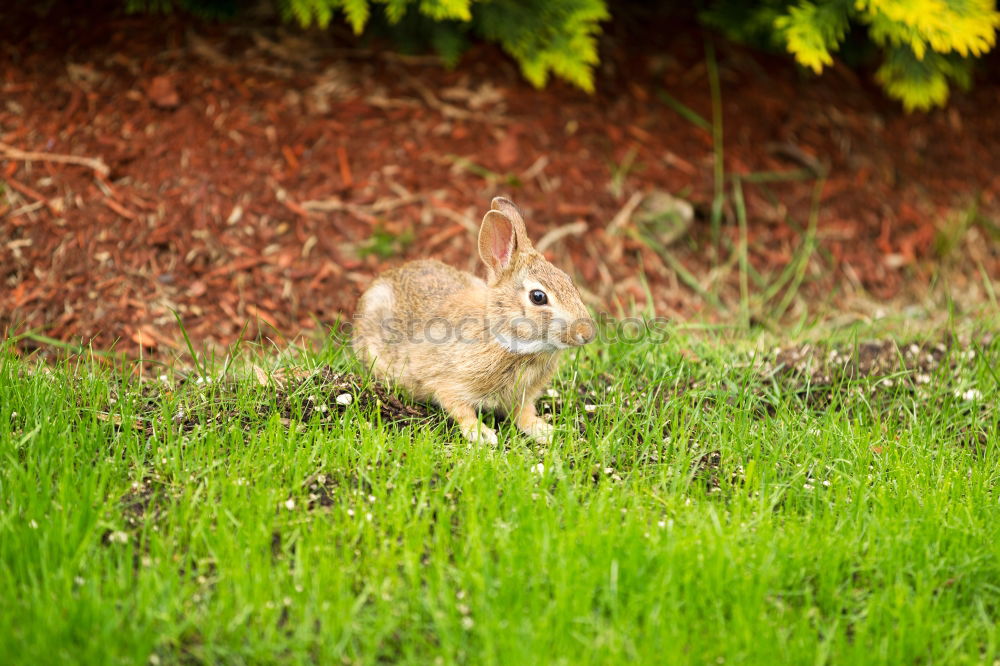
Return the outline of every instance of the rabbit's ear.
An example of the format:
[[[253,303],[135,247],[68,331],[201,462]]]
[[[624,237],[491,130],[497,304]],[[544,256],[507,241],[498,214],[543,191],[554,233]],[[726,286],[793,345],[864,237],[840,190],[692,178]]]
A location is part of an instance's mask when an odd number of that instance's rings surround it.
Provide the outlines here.
[[[528,237],[522,213],[518,206],[509,199],[501,196],[493,198],[491,202],[491,209],[502,213],[512,223],[518,246],[523,251],[532,247],[530,240]]]
[[[491,279],[503,273],[510,265],[518,246],[518,240],[513,222],[505,215],[496,209],[487,212],[483,219],[479,235],[478,243],[480,256],[489,269]]]

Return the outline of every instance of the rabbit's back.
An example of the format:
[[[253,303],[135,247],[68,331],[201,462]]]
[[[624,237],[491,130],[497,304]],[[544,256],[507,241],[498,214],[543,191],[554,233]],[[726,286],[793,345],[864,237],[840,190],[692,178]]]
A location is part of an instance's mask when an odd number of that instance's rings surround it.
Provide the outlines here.
[[[427,344],[429,326],[443,326],[444,334],[451,330],[449,322],[480,313],[481,304],[485,298],[486,284],[475,276],[434,260],[416,260],[387,272],[374,281],[362,296],[358,304],[353,345],[358,356],[380,374],[392,377],[406,386],[418,397],[425,395],[424,380],[435,375],[448,374],[455,357],[449,353],[451,344]],[[436,329],[437,336],[429,336],[439,342],[448,342],[448,337]]]
[[[391,286],[395,302],[394,313],[396,317],[407,320],[424,320],[437,316],[448,316],[453,310],[452,304],[460,293],[470,289],[485,289],[486,285],[483,281],[471,274],[435,260],[416,260],[405,264],[384,274],[381,278]]]

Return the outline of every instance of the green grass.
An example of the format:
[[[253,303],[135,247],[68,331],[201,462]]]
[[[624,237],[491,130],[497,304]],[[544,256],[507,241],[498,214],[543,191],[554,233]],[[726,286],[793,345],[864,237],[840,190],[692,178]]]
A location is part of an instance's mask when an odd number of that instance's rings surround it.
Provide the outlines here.
[[[384,423],[373,400],[357,399],[341,410],[323,366],[358,371],[337,348],[295,358],[260,352],[258,362],[313,373],[282,388],[274,377],[232,363],[228,380],[198,383],[167,370],[167,382],[110,370],[106,363],[66,362],[50,368],[0,350],[0,651],[6,663],[383,663],[567,664],[590,663],[993,663],[1000,655],[1000,530],[999,341],[948,349],[928,377],[902,370],[855,378],[844,372],[797,374],[766,365],[771,343],[675,333],[663,343],[593,345],[566,361],[554,385],[560,396],[540,401],[555,408],[560,435],[550,447],[538,447],[502,423],[500,447],[469,446],[437,413],[407,425]],[[861,354],[860,336],[841,337],[845,354]]]

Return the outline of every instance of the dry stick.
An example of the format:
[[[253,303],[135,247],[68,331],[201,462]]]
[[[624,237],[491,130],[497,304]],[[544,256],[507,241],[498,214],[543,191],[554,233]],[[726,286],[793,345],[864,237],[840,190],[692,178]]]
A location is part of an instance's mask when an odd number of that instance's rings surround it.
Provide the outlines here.
[[[423,194],[410,194],[396,198],[380,198],[370,205],[348,203],[336,197],[320,200],[310,200],[302,201],[299,205],[308,212],[315,212],[346,211],[356,214],[361,214],[370,216],[380,213],[384,213],[399,207],[419,202],[425,198]]]
[[[542,236],[539,241],[535,244],[535,249],[539,252],[543,252],[551,246],[568,236],[575,235],[580,235],[588,230],[587,222],[581,221],[576,222],[564,225],[551,230]]]
[[[88,167],[106,177],[110,171],[109,167],[99,158],[84,157],[72,155],[40,152],[23,151],[0,141],[0,154],[10,159],[21,161],[36,161],[60,163],[75,164]]]
[[[642,201],[644,197],[643,193],[636,191],[633,194],[612,219],[606,227],[606,234],[613,235],[619,232],[625,226],[629,223],[634,212]]]
[[[453,220],[466,228],[473,236],[477,236],[479,232],[479,225],[474,219],[445,207],[432,206],[433,212]]]
[[[440,100],[422,81],[402,71],[403,78],[413,87],[428,106],[442,114],[443,116],[461,120],[469,120],[499,124],[506,124],[509,120],[499,115],[475,112],[464,109]]]

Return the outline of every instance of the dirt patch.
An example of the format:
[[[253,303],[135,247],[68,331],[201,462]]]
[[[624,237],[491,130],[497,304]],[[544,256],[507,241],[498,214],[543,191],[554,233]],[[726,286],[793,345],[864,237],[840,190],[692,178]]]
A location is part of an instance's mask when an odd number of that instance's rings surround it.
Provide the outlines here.
[[[696,458],[691,465],[691,473],[694,478],[703,482],[705,487],[708,492],[718,492],[721,488],[719,473],[722,463],[722,458],[720,450],[712,450]]]
[[[356,472],[347,473],[339,472],[318,472],[311,476],[303,483],[303,487],[307,494],[307,509],[326,508],[338,503],[335,497],[338,493],[354,496],[357,501],[362,502],[372,494],[373,487],[367,479]]]
[[[931,342],[898,343],[892,340],[866,341],[853,346],[821,347],[806,345],[778,349],[758,366],[757,374],[764,383],[799,396],[810,408],[825,409],[838,403],[838,392],[844,390],[866,391],[873,407],[883,407],[894,402],[903,394],[915,399],[933,395],[935,400],[943,400],[942,392],[935,390],[943,382],[951,387],[954,399],[988,412],[994,407],[988,403],[980,403],[982,395],[980,390],[961,386],[951,381],[951,372],[960,364],[975,363],[983,349],[988,349],[994,340],[994,334],[986,333],[974,339],[956,340],[950,337]]]
[[[331,409],[342,413],[355,403],[359,409],[369,413],[377,412],[384,423],[407,425],[424,419],[430,414],[426,406],[404,403],[392,390],[374,380],[366,380],[354,374],[338,372],[325,365],[316,372],[297,380],[293,380],[279,390],[277,396],[279,410],[285,418],[292,418],[295,407],[295,396],[307,396],[302,403],[301,421],[307,421],[318,413],[322,415],[330,414]]]
[[[118,530],[106,530],[102,535],[101,540],[104,545],[124,544],[139,538],[146,526],[154,526],[165,514],[164,500],[165,484],[154,476],[145,476],[141,479],[134,482],[118,501],[116,508],[121,520],[122,528]],[[137,547],[134,556],[134,565],[137,569],[141,564],[141,553],[145,552],[143,547]]]
[[[614,376],[603,372],[588,384],[567,391],[565,387],[553,388],[539,399],[539,412],[552,415],[579,401],[583,405],[577,425],[583,435],[597,421],[608,418],[608,409],[620,409],[627,413],[641,414],[650,406],[695,393],[702,404],[709,406],[723,403],[731,406],[745,405],[756,418],[768,418],[774,415],[778,402],[792,395],[812,410],[840,409],[861,392],[869,408],[882,409],[894,405],[905,410],[901,397],[911,400],[933,399],[937,401],[953,400],[965,409],[978,410],[984,414],[996,414],[996,405],[982,399],[982,391],[952,381],[953,371],[961,364],[978,363],[978,356],[994,344],[996,334],[988,332],[961,339],[946,337],[934,341],[900,342],[890,339],[863,341],[853,345],[822,345],[806,344],[778,347],[764,354],[734,360],[734,365],[746,367],[746,380],[737,375],[732,380],[746,385],[736,390],[696,376],[680,377],[668,383],[629,382],[632,387],[625,395]],[[978,430],[956,437],[975,450],[986,435]],[[652,437],[654,445],[669,440],[671,426],[667,423]],[[660,456],[655,447],[642,454],[642,462],[657,463]],[[640,444],[646,444],[647,434],[636,431],[635,436]],[[942,382],[949,387],[949,393],[939,391]],[[577,394],[568,399],[563,396],[567,392]]]
[[[291,30],[264,23],[215,24],[177,17],[124,15],[117,1],[39,18],[29,3],[5,3],[0,15],[1,68],[0,142],[15,149],[73,157],[70,162],[0,155],[0,330],[33,328],[48,337],[166,355],[182,347],[173,312],[179,312],[192,339],[230,345],[249,323],[248,335],[320,335],[324,325],[349,317],[360,292],[377,272],[411,258],[435,257],[462,268],[476,268],[474,229],[490,196],[507,192],[525,208],[532,237],[561,237],[546,253],[574,274],[598,310],[651,303],[661,315],[683,317],[739,303],[739,279],[732,258],[740,239],[729,179],[718,238],[709,219],[715,192],[712,135],[681,117],[663,93],[710,120],[712,107],[702,30],[682,18],[618,17],[607,31],[593,97],[557,83],[540,92],[525,84],[510,61],[492,47],[475,47],[455,71],[362,48],[350,35]],[[742,177],[748,217],[747,257],[753,276],[795,275],[763,305],[771,308],[786,300],[790,310],[837,304],[861,292],[881,301],[921,289],[943,252],[960,257],[952,287],[971,298],[987,276],[1000,277],[997,218],[1000,210],[1000,115],[993,113],[1000,76],[996,53],[982,62],[973,92],[956,95],[949,109],[910,116],[846,68],[836,64],[823,78],[806,77],[785,57],[772,57],[718,42],[726,172]],[[626,214],[635,195],[653,197],[631,207],[638,217],[665,192],[684,197],[694,214],[683,234]],[[812,249],[806,239],[814,201],[818,204]],[[828,175],[819,188],[816,164]],[[22,349],[46,344],[25,338]]]
[[[147,477],[134,483],[130,490],[120,499],[119,505],[126,524],[131,527],[138,528],[144,523],[156,520],[161,514],[161,507],[156,502],[159,484],[151,478]]]
[[[229,376],[214,382],[200,379],[192,375],[180,380],[176,389],[184,394],[181,403],[171,418],[172,424],[189,433],[202,425],[239,423],[246,431],[255,428],[270,415],[277,413],[286,427],[305,428],[306,423],[315,420],[328,427],[339,424],[347,410],[356,409],[367,415],[377,414],[382,423],[402,427],[426,421],[432,412],[426,405],[406,403],[390,389],[374,380],[367,380],[351,373],[338,372],[328,366],[322,366],[314,371],[281,369],[268,373],[255,366],[253,373],[255,380],[270,390],[269,395],[250,411],[240,407],[237,398],[241,390],[246,390],[240,379]],[[159,398],[147,403],[148,420],[160,419],[161,408]]]

